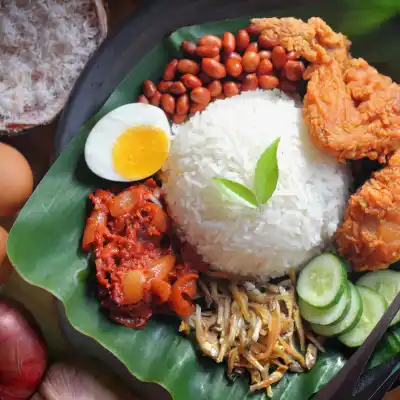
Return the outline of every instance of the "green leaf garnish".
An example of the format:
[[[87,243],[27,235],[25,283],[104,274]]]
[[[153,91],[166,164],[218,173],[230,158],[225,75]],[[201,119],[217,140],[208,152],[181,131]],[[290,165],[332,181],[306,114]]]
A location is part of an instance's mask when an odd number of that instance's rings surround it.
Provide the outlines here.
[[[277,151],[280,140],[278,137],[261,155],[256,165],[254,183],[255,189],[255,193],[245,186],[237,182],[227,179],[217,177],[213,179],[227,194],[246,205],[252,207],[259,207],[267,202],[275,191],[277,185],[279,174],[277,158]]]
[[[255,208],[259,205],[258,204],[255,194],[249,189],[245,186],[237,182],[228,179],[216,177],[212,179],[229,195],[234,198],[238,201],[250,207]]]
[[[259,204],[265,204],[270,199],[276,188],[278,180],[279,174],[277,158],[277,151],[280,140],[278,137],[263,153],[260,157],[256,165],[254,182],[256,199]]]

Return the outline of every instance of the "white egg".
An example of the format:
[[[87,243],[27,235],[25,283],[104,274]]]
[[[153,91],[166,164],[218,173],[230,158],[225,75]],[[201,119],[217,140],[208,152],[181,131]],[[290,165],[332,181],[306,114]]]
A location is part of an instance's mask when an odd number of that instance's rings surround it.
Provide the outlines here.
[[[90,132],[86,142],[84,154],[87,165],[95,174],[107,180],[125,182],[140,180],[152,175],[160,169],[166,158],[169,149],[171,133],[170,125],[164,112],[159,108],[151,105],[139,103],[134,103],[122,106],[112,111],[99,120]],[[115,154],[115,145],[121,146],[121,139],[125,148]],[[120,164],[124,166],[126,173],[122,174],[118,169]],[[147,128],[146,132],[141,128]],[[130,136],[127,138],[128,131]]]

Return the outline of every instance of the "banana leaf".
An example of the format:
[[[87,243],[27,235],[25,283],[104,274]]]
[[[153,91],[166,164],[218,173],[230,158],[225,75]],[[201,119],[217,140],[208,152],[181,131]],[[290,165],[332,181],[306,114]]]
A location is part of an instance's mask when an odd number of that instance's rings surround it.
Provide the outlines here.
[[[98,114],[87,122],[54,164],[37,188],[20,214],[10,234],[8,241],[8,255],[20,275],[30,283],[46,289],[63,302],[69,320],[73,327],[82,333],[93,338],[121,360],[136,377],[142,380],[159,383],[169,391],[175,400],[183,400],[194,398],[201,400],[216,400],[263,399],[265,394],[248,394],[248,378],[241,378],[231,383],[225,376],[224,367],[200,355],[193,341],[177,334],[178,320],[171,318],[153,318],[144,330],[134,330],[111,323],[101,311],[96,297],[93,267],[86,255],[80,251],[80,241],[87,214],[87,195],[98,187],[107,188],[109,183],[93,175],[86,166],[83,156],[83,151],[86,138],[96,121],[111,110],[121,105],[136,101],[143,80],[148,79],[158,80],[167,61],[179,53],[179,45],[182,40],[194,40],[206,33],[222,34],[225,30],[234,31],[248,24],[248,16],[234,20],[228,20],[181,28],[149,51],[115,90]],[[384,12],[382,20],[360,24],[352,36],[354,56],[362,56],[380,67],[383,72],[399,77],[399,56],[397,39],[400,32],[400,25],[396,23],[395,10]],[[327,352],[320,355],[315,366],[310,372],[299,374],[288,374],[274,389],[274,399],[288,399],[307,400],[335,375],[345,363],[351,352],[338,344],[336,340],[327,342]],[[358,9],[348,0],[341,3],[333,2],[283,10],[260,10],[259,16],[293,16],[305,19],[315,15],[324,18],[335,29],[339,29]],[[384,339],[371,362],[371,366],[384,361],[398,352],[400,344],[395,336]]]

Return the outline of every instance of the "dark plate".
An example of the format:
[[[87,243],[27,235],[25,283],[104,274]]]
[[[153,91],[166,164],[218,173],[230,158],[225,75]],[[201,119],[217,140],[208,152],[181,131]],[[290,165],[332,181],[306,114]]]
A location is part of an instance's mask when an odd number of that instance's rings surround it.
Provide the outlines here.
[[[254,14],[269,5],[272,9],[282,7],[282,0],[189,0],[148,0],[142,2],[137,10],[115,34],[106,39],[91,59],[79,78],[61,115],[55,139],[55,154],[56,158],[63,151],[70,141],[79,131],[82,125],[98,111],[125,76],[147,52],[167,35],[179,27]],[[161,388],[135,380],[122,364],[117,359],[95,342],[80,334],[72,328],[65,317],[64,308],[61,303],[59,309],[62,326],[68,338],[81,350],[104,361],[128,381],[132,388],[140,391],[148,398],[164,399],[169,397]],[[298,5],[322,4],[326,0],[285,0],[285,7],[292,7]],[[367,379],[363,379],[361,387],[365,386]]]

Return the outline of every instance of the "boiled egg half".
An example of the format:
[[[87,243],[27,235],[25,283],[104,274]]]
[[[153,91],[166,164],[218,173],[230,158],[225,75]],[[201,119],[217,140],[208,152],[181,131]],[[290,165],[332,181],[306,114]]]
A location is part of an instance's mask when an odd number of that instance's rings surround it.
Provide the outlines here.
[[[169,123],[165,114],[160,108],[151,105],[139,103],[134,103],[122,106],[107,114],[96,123],[89,135],[86,142],[84,154],[87,165],[95,174],[107,180],[123,182],[137,181],[149,177],[158,171],[167,159],[170,143],[171,132]]]

